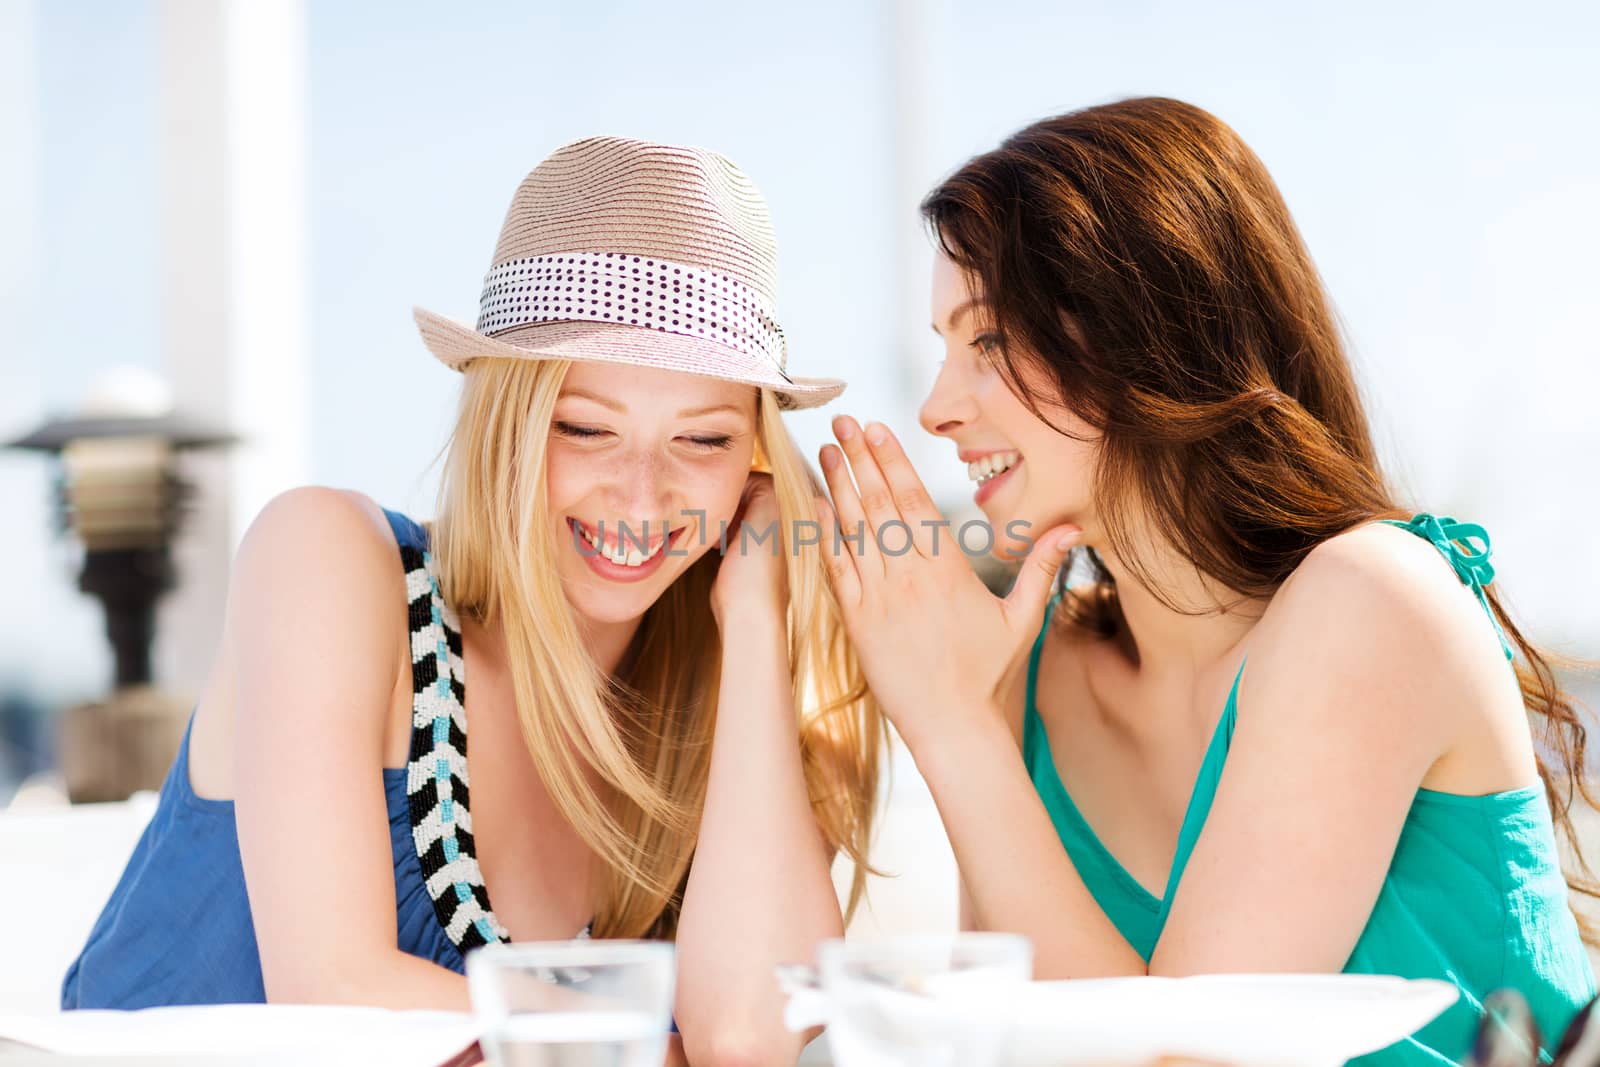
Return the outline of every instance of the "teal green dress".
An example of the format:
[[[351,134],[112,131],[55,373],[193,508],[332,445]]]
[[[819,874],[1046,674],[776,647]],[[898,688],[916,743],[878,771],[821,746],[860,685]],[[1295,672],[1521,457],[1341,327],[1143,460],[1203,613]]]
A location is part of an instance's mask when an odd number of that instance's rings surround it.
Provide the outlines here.
[[[1571,912],[1543,788],[1534,786],[1477,797],[1418,789],[1374,909],[1343,971],[1442,979],[1455,985],[1462,995],[1452,1008],[1408,1039],[1353,1062],[1365,1067],[1416,1067],[1458,1063],[1467,1057],[1485,996],[1498,988],[1513,987],[1526,997],[1548,1041],[1559,1035],[1579,1008],[1596,994],[1595,979]],[[1148,962],[1159,939],[1188,860],[1208,816],[1233,736],[1241,665],[1192,790],[1164,897],[1154,897],[1121,866],[1082,816],[1057,773],[1035,699],[1039,657],[1059,593],[1052,601],[1029,661],[1023,742],[1026,767],[1065,849],[1095,900],[1128,942]],[[1492,580],[1488,538],[1482,528],[1424,514],[1400,526],[1431,540],[1488,609],[1482,587]],[[1510,659],[1512,648],[1501,632],[1502,647]]]

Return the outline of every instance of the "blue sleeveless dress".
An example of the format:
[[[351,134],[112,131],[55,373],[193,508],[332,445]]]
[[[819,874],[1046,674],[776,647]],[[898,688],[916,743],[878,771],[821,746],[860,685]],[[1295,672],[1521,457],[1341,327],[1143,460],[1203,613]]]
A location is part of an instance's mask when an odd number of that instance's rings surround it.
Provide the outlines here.
[[[1360,1067],[1446,1067],[1467,1057],[1488,993],[1510,986],[1525,996],[1547,1041],[1553,1041],[1596,992],[1595,980],[1573,917],[1543,788],[1530,787],[1473,797],[1418,788],[1377,901],[1343,971],[1439,979],[1457,986],[1458,1002],[1410,1038],[1351,1062]],[[1092,896],[1130,945],[1148,962],[1161,935],[1187,863],[1210,812],[1235,730],[1242,663],[1196,778],[1163,897],[1157,898],[1131,875],[1101,841],[1073,801],[1055,766],[1045,726],[1035,707],[1040,654],[1060,592],[1055,593],[1028,663],[1023,760],[1064,848]],[[1480,527],[1422,514],[1397,525],[1432,542],[1488,611],[1485,587],[1492,579],[1488,535]],[[1502,650],[1510,660],[1514,649],[1501,631]]]
[[[101,915],[62,982],[63,1009],[127,1009],[166,1005],[263,1002],[265,991],[240,856],[232,801],[197,797],[190,784],[188,730],[161,791],[158,806]],[[469,811],[461,637],[455,615],[441,596],[425,529],[403,515],[385,511],[397,542],[406,584],[413,678],[413,726],[407,767],[382,769],[394,870],[397,946],[408,953],[464,974],[464,954],[473,947],[509,938],[492,913],[476,858]],[[316,891],[315,875],[308,871],[307,891]]]

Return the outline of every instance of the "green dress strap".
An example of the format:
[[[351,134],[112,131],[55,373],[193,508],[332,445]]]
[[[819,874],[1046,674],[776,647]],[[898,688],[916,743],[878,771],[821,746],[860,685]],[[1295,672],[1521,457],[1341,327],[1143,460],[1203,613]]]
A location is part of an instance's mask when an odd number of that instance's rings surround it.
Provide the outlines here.
[[[1494,569],[1491,562],[1492,548],[1488,533],[1482,525],[1460,522],[1449,516],[1437,517],[1428,513],[1418,513],[1410,521],[1378,520],[1383,523],[1407,530],[1429,541],[1452,566],[1460,580],[1471,589],[1493,624],[1507,661],[1514,659],[1514,649],[1488,600],[1485,589],[1494,579]]]

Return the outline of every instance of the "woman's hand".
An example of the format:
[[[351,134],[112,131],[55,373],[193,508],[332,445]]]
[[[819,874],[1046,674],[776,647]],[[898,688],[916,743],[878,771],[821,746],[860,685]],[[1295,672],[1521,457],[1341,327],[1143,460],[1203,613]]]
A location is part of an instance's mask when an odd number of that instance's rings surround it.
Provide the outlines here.
[[[990,594],[963,555],[950,526],[939,513],[896,439],[884,426],[873,422],[864,433],[852,418],[841,416],[832,425],[844,452],[829,444],[819,456],[833,502],[819,501],[825,530],[836,520],[843,533],[824,534],[823,553],[849,636],[859,655],[871,689],[913,753],[930,738],[960,730],[997,705],[1002,684],[1036,633],[1054,577],[1079,531],[1071,526],[1057,526],[1036,541],[1010,594],[1003,599]]]
[[[786,547],[779,528],[781,518],[772,475],[753,471],[748,479],[738,508],[729,526],[722,559],[712,592],[711,606],[719,627],[726,633],[726,621],[735,613],[751,611],[781,618],[787,606]]]

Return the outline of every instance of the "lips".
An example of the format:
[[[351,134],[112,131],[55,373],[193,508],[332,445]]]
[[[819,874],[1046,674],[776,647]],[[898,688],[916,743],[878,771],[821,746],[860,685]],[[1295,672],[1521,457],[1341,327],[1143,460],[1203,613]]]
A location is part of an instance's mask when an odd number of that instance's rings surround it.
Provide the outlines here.
[[[637,525],[621,522],[611,525],[602,520],[596,527],[572,517],[567,517],[568,524],[591,550],[583,554],[601,558],[621,567],[638,568],[657,559],[669,541],[677,537],[686,527],[666,531],[666,522],[645,522]],[[603,541],[600,536],[603,528],[605,535]]]
[[[650,521],[645,523],[613,522],[602,520],[594,526],[568,514],[566,521],[583,534],[589,542],[614,552],[619,549],[640,549],[646,555],[653,555],[661,546],[661,542],[683,530],[683,526],[678,526],[677,530],[666,531],[666,523]],[[605,541],[600,541],[600,528],[605,525]],[[650,534],[650,539],[645,539],[645,533]]]
[[[998,491],[1000,487],[1012,477],[1014,471],[1025,462],[1021,453],[1014,449],[968,448],[958,450],[958,458],[966,464],[968,477],[977,484],[973,502],[981,506]]]

